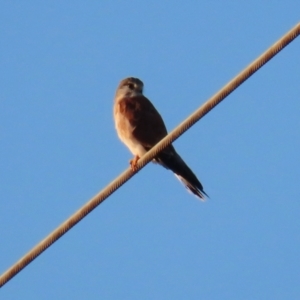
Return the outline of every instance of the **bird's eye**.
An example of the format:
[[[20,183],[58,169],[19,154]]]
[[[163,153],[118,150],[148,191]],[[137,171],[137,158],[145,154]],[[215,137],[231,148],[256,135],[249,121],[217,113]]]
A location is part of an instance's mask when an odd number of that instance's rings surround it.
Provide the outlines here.
[[[133,90],[134,88],[134,84],[133,83],[129,83],[128,85],[129,89]]]

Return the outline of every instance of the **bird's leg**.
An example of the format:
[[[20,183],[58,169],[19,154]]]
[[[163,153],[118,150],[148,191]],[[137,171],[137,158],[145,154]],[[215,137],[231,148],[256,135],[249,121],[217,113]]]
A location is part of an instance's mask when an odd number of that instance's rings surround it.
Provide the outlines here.
[[[132,171],[136,171],[137,167],[137,163],[140,158],[137,154],[133,159],[130,160],[130,164]]]

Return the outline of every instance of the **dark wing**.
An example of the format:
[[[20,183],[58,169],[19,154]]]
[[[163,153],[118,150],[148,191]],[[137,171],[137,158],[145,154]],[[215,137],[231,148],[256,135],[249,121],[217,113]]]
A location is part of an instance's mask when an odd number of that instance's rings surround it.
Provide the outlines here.
[[[151,148],[167,135],[167,130],[162,118],[151,102],[145,96],[137,96],[139,97],[125,98],[120,101],[120,111],[129,121],[133,128],[133,135],[144,147],[147,151]],[[183,182],[187,189],[197,196],[202,199],[204,198],[203,194],[205,194],[202,185],[194,174],[177,153],[172,145],[170,145],[155,157],[154,161],[166,168],[171,170],[175,173],[179,180]]]
[[[136,96],[138,97],[126,98],[120,101],[120,110],[123,115],[128,119],[133,128],[133,134],[136,139],[148,150],[158,143],[161,139],[167,135],[167,130],[164,123],[162,118],[151,102],[147,98],[143,96]]]

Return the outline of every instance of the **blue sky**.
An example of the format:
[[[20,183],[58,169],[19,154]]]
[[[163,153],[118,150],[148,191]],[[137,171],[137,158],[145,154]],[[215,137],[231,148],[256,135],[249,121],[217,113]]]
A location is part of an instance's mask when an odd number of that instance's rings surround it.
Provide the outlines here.
[[[150,98],[164,118],[167,127],[171,130],[299,21],[300,1],[176,1],[76,1],[23,1],[2,3],[0,14],[0,137],[1,145],[0,168],[0,269],[2,273],[126,168],[131,155],[118,139],[113,125],[112,110],[114,92],[120,80],[130,75],[144,80],[146,96]],[[211,198],[204,204],[188,193],[171,172],[151,163],[1,289],[2,299],[275,299],[300,299],[300,218],[299,185],[300,169],[299,112],[300,42],[298,38],[173,144],[179,153],[198,176]]]

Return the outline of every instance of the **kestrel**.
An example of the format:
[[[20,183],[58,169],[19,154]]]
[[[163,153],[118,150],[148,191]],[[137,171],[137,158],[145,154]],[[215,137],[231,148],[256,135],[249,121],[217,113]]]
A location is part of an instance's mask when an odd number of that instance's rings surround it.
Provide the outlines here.
[[[136,78],[130,77],[121,81],[117,89],[114,101],[114,117],[117,133],[122,142],[127,146],[134,156],[130,163],[132,170],[135,170],[138,159],[141,157],[156,144],[167,135],[167,130],[162,117],[150,101],[143,94],[143,82]],[[187,189],[202,200],[208,195],[204,191],[202,185],[190,168],[186,164],[176,151],[173,145],[169,145],[153,159],[153,161],[174,172],[175,176],[184,184]]]

